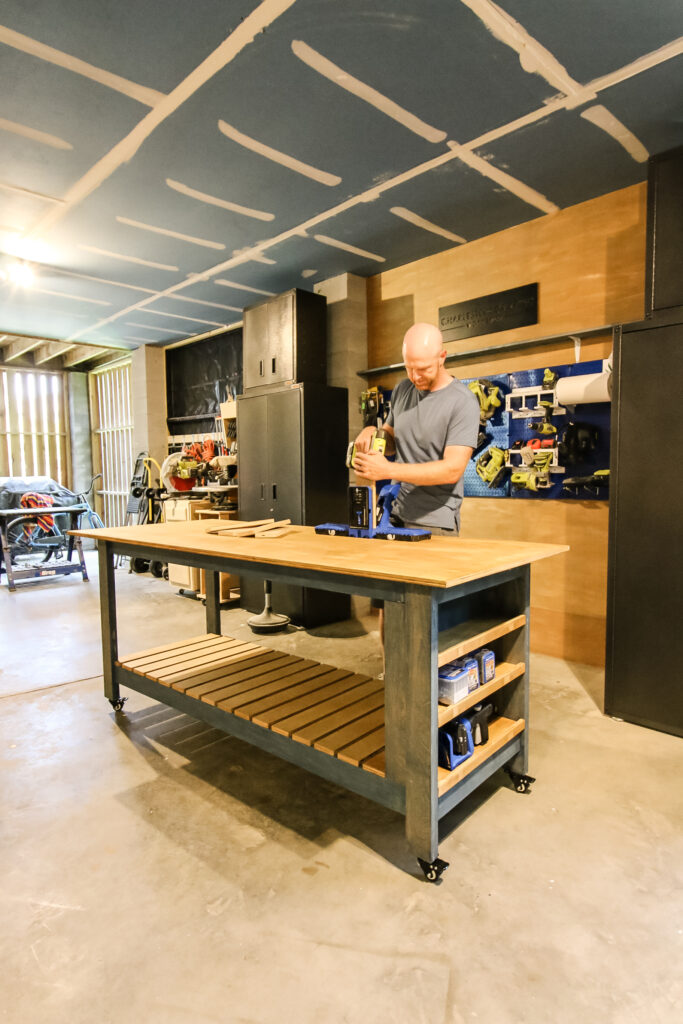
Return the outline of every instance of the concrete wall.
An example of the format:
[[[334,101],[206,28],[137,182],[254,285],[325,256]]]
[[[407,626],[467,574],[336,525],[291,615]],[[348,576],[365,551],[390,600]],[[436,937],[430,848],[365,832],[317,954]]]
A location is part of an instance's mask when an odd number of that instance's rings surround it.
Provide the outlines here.
[[[367,298],[366,279],[350,274],[342,274],[317,284],[314,290],[327,297],[327,343],[328,385],[348,388],[349,418],[349,440],[356,437],[362,426],[358,397],[365,386],[364,380],[358,376],[358,371],[366,368],[368,349],[367,326]]]
[[[88,374],[79,372],[69,372],[64,375],[66,384],[69,418],[70,472],[69,488],[76,492],[84,491],[88,488],[92,475],[92,458],[91,431],[88,388]]]
[[[134,350],[131,355],[132,404],[133,420],[133,450],[134,456],[141,451],[146,451],[162,465],[167,453],[166,394],[165,353],[163,348],[146,345]]]

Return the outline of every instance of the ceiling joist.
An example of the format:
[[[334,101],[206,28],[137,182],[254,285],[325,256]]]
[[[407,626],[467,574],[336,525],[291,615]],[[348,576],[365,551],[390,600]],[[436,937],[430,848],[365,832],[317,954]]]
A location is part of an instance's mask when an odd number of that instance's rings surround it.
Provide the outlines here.
[[[122,350],[112,347],[56,341],[50,339],[9,335],[1,335],[0,340],[0,363],[7,364],[14,362],[20,367],[43,367],[47,370],[89,370],[107,360],[127,354],[127,350]]]
[[[57,359],[73,349],[75,347],[73,344],[57,342],[48,342],[39,346],[34,352],[34,365],[39,366]]]
[[[21,357],[39,347],[42,343],[42,339],[30,338],[18,338],[11,340],[2,342],[2,356],[4,362],[10,362]]]

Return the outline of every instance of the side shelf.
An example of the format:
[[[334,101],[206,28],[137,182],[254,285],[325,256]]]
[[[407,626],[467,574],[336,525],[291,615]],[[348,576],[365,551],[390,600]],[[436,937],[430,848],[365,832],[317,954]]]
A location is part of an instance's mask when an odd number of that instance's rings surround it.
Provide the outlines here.
[[[439,646],[438,663],[439,667],[476,650],[526,625],[527,621],[526,615],[520,614],[508,619],[471,619],[445,630],[439,634]]]
[[[442,726],[490,696],[513,680],[523,675],[525,671],[525,666],[522,662],[514,664],[502,662],[496,666],[496,673],[493,680],[471,692],[468,696],[453,704],[439,704],[438,711],[438,727]]]
[[[489,724],[489,738],[488,743],[475,747],[473,755],[460,766],[452,771],[438,767],[438,793],[440,797],[464,780],[469,775],[482,765],[494,754],[516,736],[524,731],[525,725],[524,719],[513,720],[500,716]]]

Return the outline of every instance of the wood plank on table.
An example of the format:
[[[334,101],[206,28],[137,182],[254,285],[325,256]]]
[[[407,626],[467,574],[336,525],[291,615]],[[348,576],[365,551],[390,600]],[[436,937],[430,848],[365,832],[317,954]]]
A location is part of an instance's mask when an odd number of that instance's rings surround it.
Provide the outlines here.
[[[345,682],[352,674],[348,670],[340,669],[334,669],[330,666],[327,671],[318,678],[318,687],[309,692],[302,690],[300,697],[291,695],[283,705],[252,715],[252,722],[271,729],[275,723],[281,719],[317,706],[326,698],[340,692],[340,688],[344,688]]]
[[[147,667],[151,667],[176,658],[182,658],[188,655],[194,655],[209,650],[220,650],[227,638],[215,636],[202,639],[201,641],[190,644],[184,644],[160,651],[152,655],[136,656],[126,659],[126,666],[134,671],[141,671]]]
[[[218,648],[191,656],[185,657],[148,668],[144,669],[141,674],[156,680],[163,678],[170,681],[182,674],[182,675],[218,665],[222,662],[229,664],[228,660],[230,652],[236,653],[243,652],[248,648],[236,645],[231,648]]]
[[[286,710],[292,703],[302,700],[309,702],[315,701],[318,694],[334,676],[335,670],[330,666],[320,666],[319,669],[313,668],[300,673],[295,684],[290,686],[286,689],[258,699],[252,704],[237,709],[236,713],[241,717],[245,717],[262,726],[268,728],[268,722],[264,720],[270,714],[286,714]]]
[[[383,723],[380,727],[353,743],[345,747],[338,752],[337,757],[341,760],[357,766],[361,766],[365,760],[378,753],[384,750],[384,726]]]
[[[170,682],[171,687],[194,697],[200,697],[202,693],[224,686],[231,682],[237,682],[243,678],[247,679],[264,671],[266,665],[271,669],[281,663],[285,665],[291,663],[292,657],[283,652],[267,651],[263,653],[248,652],[242,657],[236,658],[228,664],[195,674],[190,675]]]
[[[378,691],[352,703],[333,713],[317,720],[291,734],[292,738],[297,741],[309,746],[314,746],[317,741],[336,730],[379,709],[384,709],[384,690],[382,686]]]
[[[363,762],[362,769],[382,777],[386,777],[386,768],[385,751],[383,750],[377,754]]]
[[[296,731],[337,711],[355,702],[364,697],[383,690],[383,684],[379,681],[366,676],[353,674],[345,677],[335,686],[336,696],[328,697],[324,700],[296,713],[290,713],[285,717],[274,721],[269,725],[273,731],[285,736],[292,736]]]
[[[359,718],[328,734],[314,743],[314,748],[332,755],[337,755],[340,750],[367,735],[376,729],[384,726],[384,706]]]
[[[234,713],[236,706],[241,705],[252,699],[275,692],[285,687],[291,678],[306,668],[310,668],[317,663],[309,660],[302,664],[302,660],[294,657],[292,662],[283,668],[278,665],[277,669],[254,677],[250,682],[248,688],[232,686],[226,687],[224,691],[218,691],[202,698],[206,702]]]
[[[161,669],[165,666],[170,667],[191,663],[197,658],[209,656],[218,657],[224,652],[235,649],[236,645],[234,641],[221,642],[217,641],[208,641],[204,644],[199,645],[189,650],[183,648],[175,651],[167,652],[147,658],[126,666],[134,671],[144,675],[149,671],[155,671]]]
[[[254,692],[250,699],[233,707],[233,713],[242,718],[250,719],[253,714],[278,706],[286,701],[289,695],[299,696],[302,685],[313,691],[319,684],[319,680],[327,674],[332,666],[322,666],[316,663],[300,670],[284,680],[274,682],[260,688],[261,692]]]
[[[157,678],[162,678],[169,685],[178,680],[197,676],[200,672],[213,670],[229,666],[242,657],[253,653],[259,647],[246,643],[236,643],[229,648],[218,648],[213,651],[205,652],[194,657],[181,660],[167,664],[163,669],[155,667],[154,671]]]
[[[280,658],[273,658],[258,665],[245,668],[238,667],[238,671],[232,671],[224,678],[217,677],[207,682],[188,687],[185,692],[189,696],[214,704],[213,696],[220,692],[221,696],[229,696],[251,690],[262,681],[266,674],[270,680],[278,678],[278,674],[285,675],[291,674],[297,670],[299,658],[289,655],[284,655]]]
[[[180,641],[141,651],[134,652],[129,655],[120,657],[116,664],[121,665],[125,663],[128,666],[140,659],[183,647],[191,647],[204,641],[217,638],[218,634],[202,634],[197,636],[188,638]]]

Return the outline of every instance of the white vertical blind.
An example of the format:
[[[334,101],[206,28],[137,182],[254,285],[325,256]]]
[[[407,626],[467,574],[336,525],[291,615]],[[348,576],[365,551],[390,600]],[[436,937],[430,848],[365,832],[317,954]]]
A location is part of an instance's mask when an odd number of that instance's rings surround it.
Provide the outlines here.
[[[67,422],[65,408],[65,394],[63,374],[2,367],[0,371],[0,476],[28,477],[41,476],[52,478],[68,488],[71,482],[62,476],[66,469]]]
[[[94,372],[91,376],[91,416],[93,427],[93,455],[97,471],[102,474],[101,486],[97,493],[98,510],[106,526],[123,526],[131,478],[133,473],[131,400],[130,391],[130,361],[112,367]]]

